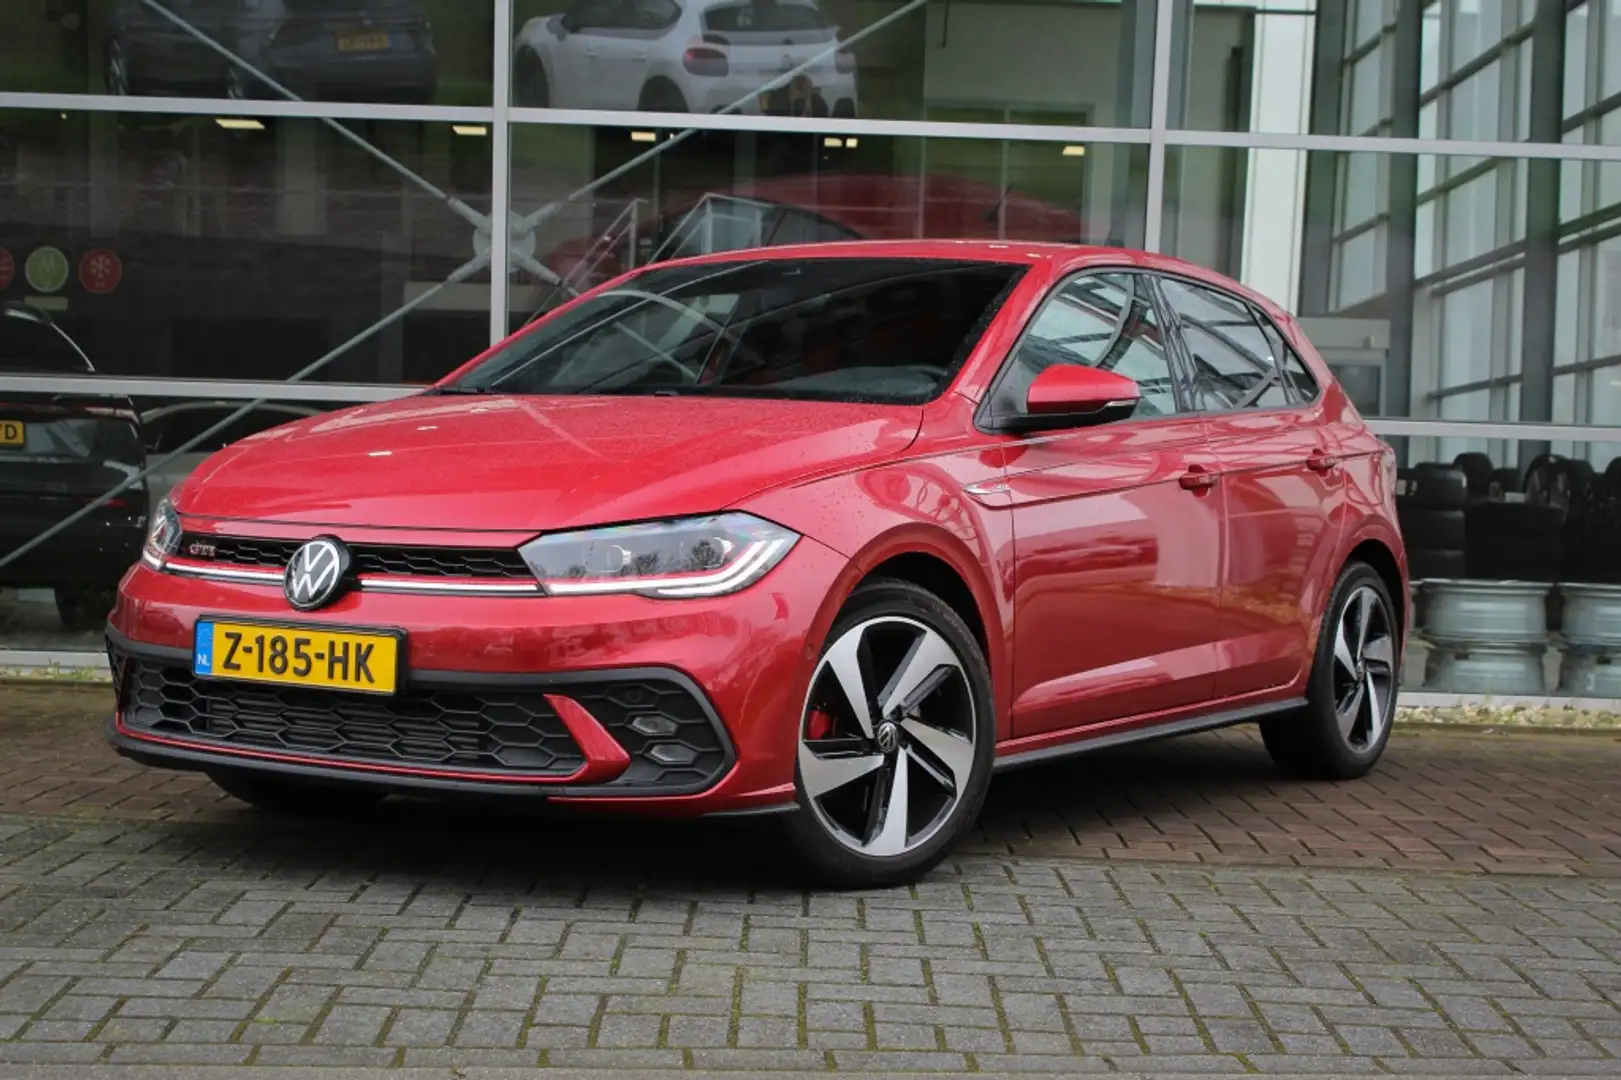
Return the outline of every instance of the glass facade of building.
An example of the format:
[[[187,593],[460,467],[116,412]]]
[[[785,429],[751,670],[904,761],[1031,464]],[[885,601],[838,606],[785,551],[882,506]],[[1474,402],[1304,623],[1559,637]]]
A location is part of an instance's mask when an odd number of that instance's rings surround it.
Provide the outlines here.
[[[1093,243],[1167,251],[1225,272],[1294,309],[1361,407],[1412,468],[1464,459],[1470,505],[1411,508],[1473,514],[1475,501],[1558,506],[1560,558],[1471,570],[1469,546],[1426,530],[1432,576],[1525,576],[1567,582],[1621,583],[1621,335],[1621,0],[1263,0],[1245,3],[1120,0],[15,0],[0,6],[0,532],[0,651],[96,648],[97,607],[133,522],[212,448],[294,416],[411,392],[576,290],[657,258],[724,247],[850,238],[972,237]],[[91,507],[108,488],[152,468],[114,507]],[[68,541],[93,525],[100,530],[82,559]]]

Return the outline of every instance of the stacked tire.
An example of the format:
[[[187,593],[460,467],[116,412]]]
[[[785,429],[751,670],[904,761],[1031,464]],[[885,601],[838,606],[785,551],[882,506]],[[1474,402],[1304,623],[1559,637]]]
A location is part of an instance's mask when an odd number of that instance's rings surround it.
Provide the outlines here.
[[[1470,503],[1466,512],[1467,527],[1471,542],[1468,549],[1467,571],[1469,578],[1498,581],[1554,582],[1560,580],[1565,558],[1564,530],[1567,512],[1561,507],[1538,503],[1479,500]]]
[[[1414,580],[1463,578],[1468,573],[1466,508],[1469,503],[1469,482],[1465,471],[1453,465],[1426,463],[1398,471],[1397,514],[1407,552],[1410,577]]]
[[[1589,476],[1587,485],[1571,503],[1569,520],[1566,527],[1568,564],[1570,579],[1581,582],[1614,584],[1621,583],[1621,561],[1615,557],[1621,549],[1621,456],[1610,462],[1602,476]]]

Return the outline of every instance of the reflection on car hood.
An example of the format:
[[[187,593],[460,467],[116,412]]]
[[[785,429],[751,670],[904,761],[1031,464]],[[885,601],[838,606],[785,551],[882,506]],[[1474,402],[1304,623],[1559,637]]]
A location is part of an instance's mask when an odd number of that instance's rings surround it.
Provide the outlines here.
[[[923,411],[918,407],[686,397],[414,397],[317,416],[251,437],[214,455],[190,477],[178,500],[185,514],[266,521],[473,530],[545,530],[719,510],[773,486],[894,456],[916,439]]]

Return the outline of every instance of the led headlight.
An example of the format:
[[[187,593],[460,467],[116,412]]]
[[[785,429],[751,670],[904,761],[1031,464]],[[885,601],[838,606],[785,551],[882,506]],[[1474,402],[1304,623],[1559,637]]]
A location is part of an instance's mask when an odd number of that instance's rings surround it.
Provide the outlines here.
[[[161,569],[167,558],[178,552],[181,538],[181,528],[179,518],[169,499],[165,496],[161,501],[151,517],[142,557],[152,567]]]
[[[614,593],[633,593],[666,598],[720,596],[740,590],[760,579],[789,552],[799,535],[779,526],[740,512],[712,516],[593,529],[540,537],[521,548],[522,557],[549,594],[562,596]]]

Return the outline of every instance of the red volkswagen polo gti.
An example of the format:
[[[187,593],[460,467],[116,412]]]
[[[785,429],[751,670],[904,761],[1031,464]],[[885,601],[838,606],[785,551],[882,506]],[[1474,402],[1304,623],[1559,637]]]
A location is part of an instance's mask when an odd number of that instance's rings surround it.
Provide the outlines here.
[[[772,248],[655,266],[585,294],[417,396],[313,417],[251,437],[213,456],[176,490],[121,589],[108,634],[119,697],[110,737],[120,752],[152,765],[205,770],[227,793],[268,808],[335,811],[401,791],[518,794],[665,814],[781,812],[798,852],[824,878],[862,884],[911,880],[935,863],[975,817],[993,771],[1108,745],[1257,719],[1273,757],[1290,772],[1342,779],[1367,772],[1389,738],[1405,619],[1405,560],[1394,519],[1392,451],[1370,433],[1289,315],[1232,282],[1171,259],[1106,249],[972,242],[912,242]]]

